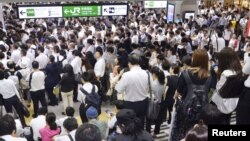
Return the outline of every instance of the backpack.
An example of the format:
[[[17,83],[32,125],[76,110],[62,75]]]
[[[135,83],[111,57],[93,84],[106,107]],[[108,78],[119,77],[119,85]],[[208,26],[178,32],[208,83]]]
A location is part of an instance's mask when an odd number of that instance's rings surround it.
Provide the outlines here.
[[[208,78],[204,84],[200,85],[194,84],[191,79],[189,75],[188,71],[184,71],[186,72],[183,72],[184,78],[186,82],[187,86],[187,94],[183,102],[183,113],[187,115],[186,118],[187,118],[186,121],[194,121],[196,122],[200,120],[200,115],[202,111],[203,108],[208,104],[209,104],[208,94],[209,92],[209,86],[211,82],[211,77]]]
[[[9,75],[8,79],[14,82],[15,85],[18,90],[19,88],[19,80],[17,76],[17,72],[11,73],[13,72],[7,72]]]
[[[63,61],[66,59],[64,58],[63,60],[59,61],[59,56],[57,56],[57,63],[56,61],[58,72],[59,74],[63,73]]]
[[[92,93],[89,93],[85,90],[82,88],[79,89],[86,95],[85,102],[87,105],[96,107],[97,109],[99,107],[101,98],[98,93],[95,92],[95,86],[94,84],[91,92]]]

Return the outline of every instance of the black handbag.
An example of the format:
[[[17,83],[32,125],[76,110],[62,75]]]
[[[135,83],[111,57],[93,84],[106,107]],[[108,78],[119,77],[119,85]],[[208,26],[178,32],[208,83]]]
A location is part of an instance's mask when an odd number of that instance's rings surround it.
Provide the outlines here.
[[[19,104],[21,108],[21,111],[25,117],[30,117],[30,113],[27,107],[26,108],[20,100]]]
[[[237,75],[232,75],[226,78],[228,79],[226,81],[219,91],[220,96],[223,98],[235,98],[239,97],[242,92],[244,87],[244,83],[247,78],[247,76]]]
[[[152,91],[151,87],[150,78],[149,71],[148,74],[148,81],[149,89],[150,97],[148,101],[147,116],[148,119],[152,120],[156,120],[159,114],[160,110],[160,106],[158,102],[153,99],[152,95]]]

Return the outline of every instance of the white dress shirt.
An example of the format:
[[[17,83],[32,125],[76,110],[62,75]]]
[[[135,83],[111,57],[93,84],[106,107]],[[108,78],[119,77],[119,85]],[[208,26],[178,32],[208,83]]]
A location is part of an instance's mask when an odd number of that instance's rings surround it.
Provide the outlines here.
[[[77,57],[74,58],[71,63],[70,63],[73,68],[74,74],[77,74],[81,72],[82,62],[81,58],[77,56]]]
[[[68,135],[64,135],[62,136],[58,136],[54,138],[54,141],[71,141]],[[74,130],[69,133],[72,137],[74,141],[75,141],[75,136],[76,130]]]
[[[45,69],[48,63],[48,59],[47,55],[43,54],[45,53],[40,53],[36,58],[35,60],[39,63],[39,69]]]
[[[35,51],[36,47],[34,46],[30,48],[27,50],[27,55],[26,56],[33,62],[35,59]]]
[[[212,43],[214,50],[214,52],[220,52],[224,47],[225,49],[225,40],[222,38],[220,38],[215,36],[213,37],[212,38]],[[217,41],[218,43],[218,47],[217,46]],[[217,51],[217,47],[218,49]]]
[[[22,63],[28,64],[27,65],[28,68],[32,68],[31,62],[32,63],[30,59],[26,56],[22,56],[24,57],[20,57],[22,58],[18,61],[17,66],[21,66]]]
[[[79,89],[82,88],[86,91],[86,92],[91,93],[93,88],[93,84],[92,84],[89,82],[85,83],[82,87],[81,85],[78,90],[78,95],[77,100],[81,102],[85,102],[86,95]],[[97,93],[98,91],[98,87],[95,85],[94,84],[95,88],[95,92]]]
[[[43,90],[45,87],[45,76],[44,72],[40,71],[34,71],[32,75],[31,84],[31,86],[30,91],[33,92],[40,90]],[[27,81],[29,82],[30,76],[29,76]]]
[[[6,141],[28,141],[24,138],[16,137],[14,137],[10,135],[5,135],[0,137]]]
[[[67,54],[67,60],[70,64],[71,62],[74,58],[73,53],[72,55],[73,50],[69,50]]]
[[[13,61],[17,64],[21,57],[21,53],[19,49],[16,49],[12,51],[10,59],[11,60]]]
[[[10,60],[3,58],[5,59],[0,60],[0,61],[3,65],[5,69],[8,69],[7,64],[8,60],[9,62]]]
[[[124,99],[126,101],[134,102],[141,101],[148,97],[149,97],[149,89],[148,74],[146,71],[141,69],[142,68],[138,66],[134,66],[130,71],[123,74],[121,79],[118,83],[115,88],[118,92],[118,93],[122,93],[125,92]],[[150,81],[153,82],[152,78],[150,76]],[[151,84],[151,89],[152,87],[152,82]]]
[[[0,80],[0,93],[3,97],[3,99],[8,99],[16,95],[17,95],[19,99],[20,97],[19,92],[17,90],[15,85],[13,81],[9,79],[2,79],[4,80]]]
[[[103,77],[105,72],[105,61],[103,57],[102,57],[98,59],[95,65],[94,70],[96,76],[99,77]]]
[[[63,55],[62,57],[59,53],[52,53],[52,54],[55,58],[55,62],[62,61],[64,59]]]
[[[33,139],[36,141],[38,140],[38,137],[42,137],[41,136],[39,132],[39,130],[45,127],[46,126],[46,122],[45,117],[44,115],[38,115],[38,117],[31,120],[30,125],[31,129],[32,127],[33,133]]]

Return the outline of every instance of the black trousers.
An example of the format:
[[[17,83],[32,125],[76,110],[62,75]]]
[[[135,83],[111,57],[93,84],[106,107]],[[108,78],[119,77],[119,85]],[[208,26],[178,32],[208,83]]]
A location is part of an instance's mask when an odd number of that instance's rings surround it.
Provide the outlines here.
[[[160,133],[160,129],[162,122],[163,124],[164,114],[164,106],[165,106],[163,102],[159,104],[160,106],[160,111],[156,120],[151,120],[146,118],[146,132],[147,130],[150,134],[151,132],[151,125],[155,124],[154,134],[158,134]]]
[[[39,107],[39,100],[40,102],[42,106],[42,107],[46,107],[47,109],[47,105],[45,97],[45,90],[37,90],[39,91],[30,92],[32,101],[33,101],[34,114],[37,115],[38,113],[37,114]]]
[[[134,110],[134,111],[139,119],[140,119],[142,124],[142,128],[144,129],[145,119],[148,106],[148,98],[145,99],[141,101],[133,102],[128,101],[124,101],[124,108],[126,109],[130,109]]]
[[[4,99],[4,106],[6,110],[7,113],[12,113],[12,107],[14,107],[20,119],[22,126],[25,127],[26,125],[25,121],[24,116],[21,109],[20,102],[19,98],[15,95],[15,96],[12,97],[7,99]]]
[[[53,88],[47,87],[45,89],[48,95],[49,101],[50,99],[50,104],[53,105],[58,105],[58,101],[57,97],[53,94]]]

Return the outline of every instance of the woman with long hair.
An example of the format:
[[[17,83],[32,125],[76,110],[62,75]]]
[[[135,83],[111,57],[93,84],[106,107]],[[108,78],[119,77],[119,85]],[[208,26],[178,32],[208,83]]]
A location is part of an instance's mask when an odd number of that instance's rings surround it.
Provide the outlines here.
[[[160,106],[160,111],[156,120],[154,121],[153,121],[149,119],[146,120],[146,129],[150,134],[151,130],[151,126],[153,122],[155,123],[154,136],[155,136],[160,133],[160,127],[163,121],[164,110],[163,99],[163,95],[165,91],[165,76],[162,70],[161,70],[157,67],[153,67],[151,70],[151,74],[153,79],[152,86],[152,94],[154,94],[154,98],[158,103]]]
[[[176,101],[175,108],[174,116],[172,122],[172,128],[170,136],[170,141],[178,141],[184,138],[187,131],[200,121],[200,114],[202,110],[202,107],[208,104],[208,94],[211,88],[212,84],[210,70],[209,72],[208,56],[207,52],[203,49],[198,49],[196,50],[195,50],[192,56],[192,62],[191,67],[181,73],[181,74],[178,81],[177,89],[176,93],[174,97]]]
[[[92,66],[90,63],[89,59],[86,57],[82,57],[82,66],[81,70],[82,68],[82,73],[87,71],[94,68]]]
[[[48,113],[45,118],[46,120],[46,126],[43,128],[39,130],[40,136],[41,134],[42,141],[53,141],[53,138],[57,135],[59,135],[61,131],[59,127],[57,126],[56,121],[56,117],[55,113]]]
[[[65,111],[68,106],[73,107],[73,95],[74,79],[74,75],[73,68],[70,64],[66,64],[64,67],[64,73],[60,82],[59,83],[60,87],[61,85],[61,93],[64,109],[64,111],[62,113],[64,116],[65,112]]]
[[[242,73],[242,68],[239,57],[238,57],[236,52],[231,48],[223,48],[218,55],[218,74],[217,72],[218,80],[215,92],[213,96],[212,95],[212,100],[216,105],[219,110],[223,115],[224,123],[221,124],[225,124],[229,125],[230,124],[230,120],[231,114],[236,108],[239,98],[233,98],[227,97],[229,98],[222,98],[219,93],[219,91],[225,83],[227,79],[227,77],[234,75],[241,75]]]

